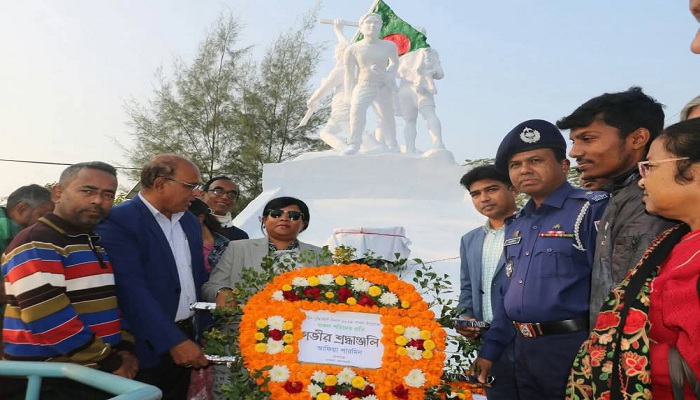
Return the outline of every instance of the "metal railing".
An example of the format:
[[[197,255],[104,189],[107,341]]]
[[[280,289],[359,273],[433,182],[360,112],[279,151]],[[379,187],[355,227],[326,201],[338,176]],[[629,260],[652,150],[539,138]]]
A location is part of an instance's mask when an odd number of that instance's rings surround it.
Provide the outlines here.
[[[39,400],[42,378],[61,378],[68,379],[85,384],[115,395],[112,400],[157,400],[162,398],[162,392],[154,386],[90,368],[75,364],[67,363],[14,361],[0,361],[0,376],[19,377],[26,377],[28,381],[25,400]]]

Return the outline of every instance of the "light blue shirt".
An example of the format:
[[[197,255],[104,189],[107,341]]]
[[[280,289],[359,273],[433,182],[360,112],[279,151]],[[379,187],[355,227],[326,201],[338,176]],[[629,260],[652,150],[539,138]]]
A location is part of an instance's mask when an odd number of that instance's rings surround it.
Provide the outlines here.
[[[491,229],[488,219],[483,227],[485,234],[482,250],[482,287],[486,289],[490,287],[502,254],[503,248],[505,225],[498,229]],[[482,309],[484,321],[491,322],[493,318],[493,310],[491,300],[491,290],[484,290],[482,296]]]
[[[194,311],[189,309],[190,304],[196,302],[196,292],[192,270],[192,261],[188,241],[186,235],[179,222],[184,213],[182,212],[173,214],[170,219],[165,216],[150,203],[139,193],[138,195],[154,217],[162,230],[169,244],[176,263],[181,288],[178,306],[175,321],[183,320],[194,316]]]

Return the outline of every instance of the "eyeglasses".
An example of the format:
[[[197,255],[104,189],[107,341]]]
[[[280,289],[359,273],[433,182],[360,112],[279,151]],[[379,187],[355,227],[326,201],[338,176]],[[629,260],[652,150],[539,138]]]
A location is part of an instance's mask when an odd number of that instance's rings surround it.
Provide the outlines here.
[[[680,157],[676,158],[663,159],[654,161],[644,161],[638,162],[638,169],[641,177],[646,178],[650,170],[650,166],[654,166],[661,163],[676,161],[687,160],[690,158],[688,157]]]
[[[189,188],[193,192],[197,191],[201,191],[202,187],[202,184],[196,183],[198,184],[184,182],[168,177],[163,177],[164,179],[178,183]]]
[[[234,190],[226,191],[221,187],[216,187],[214,188],[206,191],[212,193],[216,196],[221,196],[225,194],[229,199],[233,199],[235,200],[239,195],[240,194],[238,190]]]
[[[293,221],[297,221],[305,215],[301,212],[297,211],[287,211],[280,209],[272,209],[270,210],[266,210],[269,212],[266,214],[275,219],[277,219],[281,217],[286,213],[289,220]]]

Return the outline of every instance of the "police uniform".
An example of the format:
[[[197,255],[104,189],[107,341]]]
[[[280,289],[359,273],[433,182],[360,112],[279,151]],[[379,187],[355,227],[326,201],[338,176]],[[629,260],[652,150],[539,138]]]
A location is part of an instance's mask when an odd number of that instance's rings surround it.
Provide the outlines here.
[[[504,248],[507,275],[510,281],[504,295],[503,307],[496,311],[491,327],[484,335],[484,344],[479,356],[488,360],[498,360],[505,346],[515,340],[516,378],[520,395],[523,399],[562,399],[570,368],[576,353],[588,334],[588,309],[592,263],[595,247],[597,224],[607,203],[608,195],[604,192],[593,192],[575,188],[566,182],[549,195],[538,208],[532,200],[528,201],[521,211],[506,221]],[[495,165],[500,172],[507,173],[508,159],[514,154],[541,148],[567,149],[563,137],[553,124],[540,120],[531,120],[518,125],[505,138],[499,147]]]

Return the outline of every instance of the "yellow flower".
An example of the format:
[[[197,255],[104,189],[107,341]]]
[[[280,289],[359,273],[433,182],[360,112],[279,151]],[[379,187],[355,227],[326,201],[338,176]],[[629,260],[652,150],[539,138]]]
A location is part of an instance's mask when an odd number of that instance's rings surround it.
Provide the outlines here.
[[[255,345],[255,351],[259,353],[265,353],[267,349],[267,345],[264,343],[259,343]]]
[[[400,346],[405,346],[408,342],[407,338],[404,336],[397,336],[395,340],[395,343]]]
[[[261,341],[265,339],[265,335],[261,332],[256,332],[254,336],[255,340],[257,341]]]
[[[424,349],[429,350],[434,350],[436,346],[435,342],[431,340],[425,340],[423,344]]]
[[[282,339],[284,343],[292,343],[294,340],[294,338],[292,334],[285,334]]]
[[[341,276],[337,276],[335,279],[335,283],[340,286],[344,286],[346,283],[347,282],[345,277]]]
[[[311,276],[307,278],[307,283],[308,281],[309,286],[314,287],[319,285],[320,283],[320,281],[318,277],[316,276]]]
[[[404,347],[398,347],[396,351],[397,355],[402,356],[406,356],[408,352],[406,348]]]
[[[357,303],[357,299],[353,297],[349,297],[346,301],[347,304],[350,305],[356,305]]]
[[[294,351],[294,347],[290,345],[285,345],[283,348],[283,352],[286,354],[292,354]]]
[[[424,330],[420,331],[419,335],[421,339],[426,340],[431,339],[431,332],[427,330]]]
[[[364,389],[367,383],[366,382],[364,378],[360,376],[355,376],[351,381],[351,385],[355,388],[360,390]]]
[[[256,321],[256,325],[258,329],[262,329],[266,327],[267,327],[268,324],[266,319],[261,318]]]
[[[290,330],[294,327],[294,323],[290,320],[286,320],[283,324],[282,326],[283,330],[285,330],[289,331]]]
[[[431,350],[424,350],[422,353],[422,357],[425,359],[429,359],[433,358],[434,354]]]
[[[325,297],[328,299],[332,299],[336,296],[335,295],[333,292],[327,291],[329,292],[325,292]]]
[[[394,327],[394,331],[395,333],[400,335],[404,333],[405,329],[406,328],[402,325],[395,325]]]
[[[330,374],[326,376],[324,380],[324,384],[327,386],[335,386],[337,383],[337,377],[334,375],[330,375]]]
[[[409,308],[410,306],[410,302],[405,300],[401,302],[401,307],[405,309]]]
[[[316,396],[316,400],[330,400],[331,398],[329,394],[327,393],[321,392]]]
[[[289,284],[285,284],[282,286],[282,290],[285,291],[290,291],[292,290],[292,286]]]
[[[382,291],[380,287],[376,286],[371,286],[368,290],[368,294],[373,297],[377,297],[381,295],[382,293]]]
[[[467,397],[465,393],[460,393],[462,392],[458,393],[457,392],[457,397],[461,400],[465,400]]]

